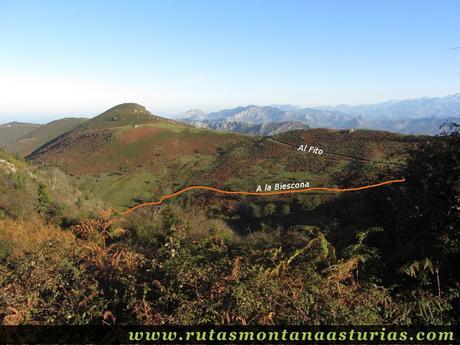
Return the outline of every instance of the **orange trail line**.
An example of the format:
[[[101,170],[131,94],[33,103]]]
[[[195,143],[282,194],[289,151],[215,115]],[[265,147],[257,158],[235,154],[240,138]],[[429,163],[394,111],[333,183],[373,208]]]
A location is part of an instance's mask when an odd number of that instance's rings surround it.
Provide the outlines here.
[[[328,191],[340,193],[357,191],[369,189],[391,184],[400,183],[405,183],[404,177],[403,179],[387,181],[375,184],[351,188],[335,188],[319,187],[299,189],[265,192],[256,192],[234,191],[227,191],[212,187],[199,185],[186,187],[176,192],[161,197],[159,201],[155,201],[143,203],[130,208],[122,212],[122,215],[127,215],[140,208],[144,207],[161,205],[164,201],[175,197],[192,190],[206,190],[221,194],[230,195],[238,195],[263,196],[289,194],[309,192],[314,191]]]

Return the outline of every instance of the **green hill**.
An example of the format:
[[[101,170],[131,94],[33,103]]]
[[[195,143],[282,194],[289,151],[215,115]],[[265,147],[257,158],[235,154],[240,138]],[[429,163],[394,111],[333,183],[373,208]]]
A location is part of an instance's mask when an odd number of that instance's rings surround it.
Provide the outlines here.
[[[22,157],[27,156],[43,145],[64,134],[71,131],[79,126],[88,119],[83,118],[66,118],[54,121],[39,127],[7,145],[5,149]]]
[[[15,141],[33,131],[42,125],[27,123],[12,122],[10,123],[0,125],[0,147],[3,147]]]
[[[36,163],[45,166],[56,166],[73,176],[78,186],[84,191],[94,195],[122,209],[142,200],[157,200],[162,196],[189,185],[207,185],[230,190],[256,191],[257,185],[309,181],[311,187],[326,186],[349,186],[373,183],[378,180],[398,177],[398,166],[404,163],[406,153],[419,140],[413,137],[374,131],[359,131],[353,132],[316,129],[290,132],[271,138],[254,137],[194,128],[176,122],[151,115],[144,107],[133,104],[124,104],[115,107],[85,123],[77,129],[40,148],[29,157]],[[296,150],[299,146],[305,144],[317,146],[325,152],[322,156]]]
[[[153,115],[143,106],[133,103],[125,103],[116,106],[97,116],[91,119],[81,126],[82,129],[97,129],[132,125],[136,125],[150,123],[162,119]]]

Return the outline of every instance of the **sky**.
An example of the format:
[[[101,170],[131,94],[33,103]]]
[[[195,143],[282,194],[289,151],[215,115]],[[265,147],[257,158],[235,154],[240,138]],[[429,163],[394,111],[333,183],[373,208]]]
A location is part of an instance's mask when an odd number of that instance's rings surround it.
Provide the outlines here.
[[[460,46],[460,1],[387,0],[383,1],[280,0],[124,0],[65,0],[48,1],[0,0],[0,122],[16,121],[43,122],[66,116],[94,116],[119,103],[134,102],[144,105],[155,114],[170,116],[195,108],[210,111],[250,104],[294,104],[302,106],[373,103],[386,100],[449,95],[460,91],[460,49],[448,49]]]

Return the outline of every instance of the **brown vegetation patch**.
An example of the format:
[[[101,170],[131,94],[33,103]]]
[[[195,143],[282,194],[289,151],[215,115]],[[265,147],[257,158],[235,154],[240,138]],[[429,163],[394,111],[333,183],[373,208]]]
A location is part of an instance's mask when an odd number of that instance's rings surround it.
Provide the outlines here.
[[[128,144],[130,144],[134,142],[151,136],[154,134],[162,131],[162,129],[153,127],[141,127],[137,128],[134,128],[124,131],[120,134],[120,139],[123,143]]]
[[[209,136],[205,136],[201,137],[197,136],[189,137],[183,136],[179,136],[168,142],[168,145],[164,145],[163,149],[166,155],[170,157],[172,156],[185,155],[198,154],[207,155],[211,155],[216,153],[216,148],[219,144],[215,137]]]

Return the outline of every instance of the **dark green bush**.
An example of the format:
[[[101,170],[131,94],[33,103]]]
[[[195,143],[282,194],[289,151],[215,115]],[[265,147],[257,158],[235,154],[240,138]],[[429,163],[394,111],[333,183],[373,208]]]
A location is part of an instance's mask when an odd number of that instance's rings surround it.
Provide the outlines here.
[[[10,255],[13,249],[14,242],[7,240],[0,240],[0,262],[6,260]]]

